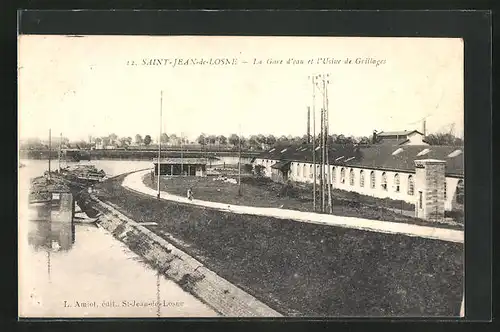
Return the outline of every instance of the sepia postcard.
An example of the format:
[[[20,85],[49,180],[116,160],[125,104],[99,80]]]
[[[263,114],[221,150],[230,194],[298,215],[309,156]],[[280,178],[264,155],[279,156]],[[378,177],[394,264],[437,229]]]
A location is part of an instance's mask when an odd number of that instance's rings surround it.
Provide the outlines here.
[[[18,36],[19,242],[19,318],[187,317],[464,317],[464,43],[459,38],[298,37],[37,35]]]

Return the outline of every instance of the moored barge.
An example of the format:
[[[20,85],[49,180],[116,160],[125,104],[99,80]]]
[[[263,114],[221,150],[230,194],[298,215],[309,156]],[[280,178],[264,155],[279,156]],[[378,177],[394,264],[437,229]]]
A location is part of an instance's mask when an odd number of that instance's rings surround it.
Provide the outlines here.
[[[72,222],[75,211],[75,200],[71,188],[64,179],[47,173],[43,176],[32,179],[29,194],[29,219],[33,221],[49,221]]]

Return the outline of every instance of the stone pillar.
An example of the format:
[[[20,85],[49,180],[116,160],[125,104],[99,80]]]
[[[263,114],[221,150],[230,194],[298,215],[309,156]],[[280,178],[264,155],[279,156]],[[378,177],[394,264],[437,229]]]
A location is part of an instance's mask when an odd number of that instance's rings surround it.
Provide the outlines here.
[[[74,208],[73,195],[70,193],[52,193],[52,202],[59,205],[58,206],[57,210],[53,210],[51,213],[51,221],[58,222],[72,222],[73,217],[74,213]]]
[[[444,219],[445,203],[444,193],[445,173],[446,162],[442,160],[426,159],[422,160],[415,160],[416,175],[415,176],[415,192],[416,198],[415,207],[416,217],[431,221],[440,221]]]

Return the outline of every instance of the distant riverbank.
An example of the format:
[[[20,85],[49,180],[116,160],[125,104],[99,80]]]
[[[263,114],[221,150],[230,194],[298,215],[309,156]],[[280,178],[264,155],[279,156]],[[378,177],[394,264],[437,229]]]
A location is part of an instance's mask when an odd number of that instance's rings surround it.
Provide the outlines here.
[[[131,160],[151,160],[158,157],[158,150],[137,149],[137,150],[102,149],[100,150],[73,150],[63,155],[63,159],[78,160],[93,160],[108,159]],[[200,158],[215,159],[219,157],[232,156],[238,156],[238,151],[233,151],[227,150],[223,151],[211,150],[207,151],[199,150],[180,150],[166,149],[161,151],[161,158],[169,157],[174,158],[186,157],[193,158]],[[20,150],[19,155],[20,159],[46,160],[50,158],[56,160],[59,156],[58,150]],[[244,158],[249,158],[257,156],[260,152],[256,151],[242,151],[241,156]]]

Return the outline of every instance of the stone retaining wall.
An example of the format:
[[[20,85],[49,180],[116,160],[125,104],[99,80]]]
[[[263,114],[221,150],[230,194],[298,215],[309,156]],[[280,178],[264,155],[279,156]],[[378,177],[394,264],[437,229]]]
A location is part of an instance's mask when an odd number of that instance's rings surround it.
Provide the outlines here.
[[[201,300],[223,316],[228,317],[278,317],[282,315],[205,267],[202,263],[180,250],[167,241],[143,226],[127,217],[108,204],[103,202],[92,196],[95,208],[102,213],[98,220],[99,226],[112,233],[114,237],[124,243],[133,251],[141,256],[151,265],[157,269],[167,277],[177,283],[185,290]]]

